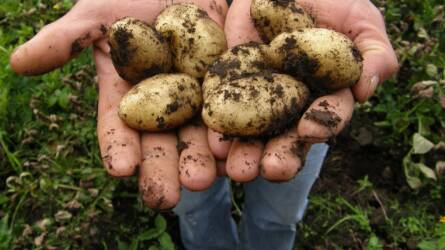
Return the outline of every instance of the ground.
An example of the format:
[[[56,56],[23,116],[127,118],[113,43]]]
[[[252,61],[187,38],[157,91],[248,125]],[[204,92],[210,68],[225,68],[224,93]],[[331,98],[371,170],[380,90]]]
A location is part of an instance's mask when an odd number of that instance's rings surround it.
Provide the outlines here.
[[[137,178],[115,179],[108,176],[101,163],[96,136],[96,102],[97,92],[94,67],[89,49],[63,68],[43,76],[27,78],[15,75],[9,67],[9,56],[15,47],[29,39],[44,25],[64,14],[73,5],[71,0],[2,0],[0,7],[0,249],[174,249],[174,244],[180,245],[177,218],[171,213],[159,214],[146,208],[137,196]],[[388,32],[399,59],[401,67],[398,74],[379,88],[374,98],[362,105],[358,105],[351,126],[335,141],[331,142],[331,149],[320,177],[314,187],[304,221],[298,225],[296,249],[445,249],[445,185],[443,175],[445,125],[444,98],[445,60],[444,6],[441,0],[424,1],[416,0],[373,1],[385,15]],[[235,184],[233,216],[238,220],[242,209],[242,185]]]

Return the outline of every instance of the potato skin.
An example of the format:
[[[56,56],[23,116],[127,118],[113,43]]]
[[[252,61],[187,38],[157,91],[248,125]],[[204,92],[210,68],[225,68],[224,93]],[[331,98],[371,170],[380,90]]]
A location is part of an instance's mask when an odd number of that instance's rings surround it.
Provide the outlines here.
[[[284,32],[291,32],[299,29],[316,27],[315,26],[313,18],[294,0],[252,0],[250,12],[255,26],[264,42],[269,42],[275,38],[278,35]]]
[[[200,110],[202,103],[202,94],[199,82],[194,78],[186,74],[160,74],[147,79],[134,86],[121,100],[118,113],[120,118],[129,126],[136,129],[155,132],[171,129],[179,126],[183,124],[193,117]]]
[[[116,21],[110,28],[108,32],[108,39],[110,47],[110,52],[113,63],[119,75],[124,79],[131,83],[135,84],[142,80],[159,73],[168,72],[172,65],[171,53],[167,43],[157,31],[147,24],[134,18],[127,17]]]
[[[191,4],[175,4],[163,10],[157,18],[155,24],[156,29],[160,32],[169,40],[171,49],[173,54],[174,67],[180,72],[186,73],[194,77],[200,78],[204,77],[205,73],[210,65],[217,59],[220,54],[227,50],[227,41],[223,29],[208,16],[206,12]]]
[[[266,49],[266,45],[255,43],[248,43],[235,46],[221,55],[210,67],[204,79],[202,88],[203,90],[204,98],[218,85],[228,81],[234,80],[264,71],[266,67],[265,61],[266,55],[264,51]]]
[[[281,72],[287,73],[304,82],[312,88],[319,90],[327,90],[332,91],[353,86],[359,80],[362,70],[362,57],[359,51],[352,41],[344,35],[335,31],[321,28],[312,28],[295,31],[291,33],[284,33],[278,36],[270,43],[270,47],[267,55],[272,66]]]
[[[273,135],[280,133],[297,120],[309,96],[309,91],[304,84],[287,75],[282,74],[268,73],[264,74],[260,73],[231,81],[219,85],[205,98],[202,114],[203,120],[209,128],[226,135],[237,136],[250,136]]]

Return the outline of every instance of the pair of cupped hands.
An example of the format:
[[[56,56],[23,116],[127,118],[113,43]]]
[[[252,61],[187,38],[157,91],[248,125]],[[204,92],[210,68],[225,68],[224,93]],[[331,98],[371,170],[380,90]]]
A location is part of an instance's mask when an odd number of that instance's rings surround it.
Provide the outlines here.
[[[99,85],[98,122],[97,130],[102,158],[109,174],[118,177],[132,176],[138,169],[140,193],[143,199],[151,208],[166,209],[173,207],[179,202],[181,186],[194,191],[204,190],[211,186],[217,175],[226,175],[238,182],[248,182],[260,175],[271,181],[282,181],[292,179],[302,167],[304,155],[312,143],[323,142],[339,133],[349,121],[352,115],[355,101],[364,102],[373,94],[378,84],[392,75],[398,68],[397,59],[386,33],[384,21],[378,9],[368,0],[301,0],[297,2],[313,15],[317,26],[333,29],[346,35],[352,39],[361,52],[364,59],[363,71],[359,82],[350,89],[344,89],[316,99],[307,109],[322,109],[320,103],[326,101],[330,104],[327,108],[338,115],[341,121],[334,129],[308,119],[302,119],[291,129],[267,142],[250,140],[233,139],[229,140],[199,123],[185,126],[175,131],[159,133],[141,133],[126,126],[120,119],[117,112],[119,103],[124,94],[130,89],[131,85],[119,77],[111,62],[105,29],[118,19],[128,16],[134,17],[149,23],[153,23],[158,14],[169,5],[182,2],[193,3],[208,13],[211,18],[224,28],[229,48],[239,44],[255,41],[261,41],[250,17],[250,0],[235,0],[229,9],[225,0],[196,0],[192,1],[170,0],[101,0],[95,1],[79,0],[67,14],[58,20],[44,27],[36,36],[16,50],[11,57],[11,66],[18,74],[29,75],[42,74],[62,66],[84,48],[92,45]]]

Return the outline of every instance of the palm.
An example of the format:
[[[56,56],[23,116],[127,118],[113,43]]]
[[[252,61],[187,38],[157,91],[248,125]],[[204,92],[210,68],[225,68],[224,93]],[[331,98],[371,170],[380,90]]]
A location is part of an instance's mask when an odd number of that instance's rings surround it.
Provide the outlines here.
[[[11,64],[15,72],[26,75],[33,75],[45,73],[61,66],[79,53],[82,49],[94,44],[94,57],[99,83],[98,130],[99,143],[104,164],[110,175],[120,177],[133,175],[139,165],[139,184],[142,196],[149,206],[161,209],[173,207],[179,200],[181,184],[192,190],[201,190],[210,186],[216,175],[216,165],[207,143],[206,129],[202,126],[191,126],[183,128],[178,132],[179,140],[186,142],[188,146],[179,156],[177,149],[178,138],[174,132],[162,133],[145,133],[141,135],[136,131],[126,126],[119,118],[117,114],[117,107],[123,95],[130,89],[131,85],[119,77],[112,64],[109,54],[109,49],[106,38],[106,27],[110,26],[116,20],[126,16],[131,16],[152,23],[158,14],[165,8],[174,3],[187,1],[167,1],[149,0],[129,1],[107,0],[94,1],[80,0],[69,13],[55,22],[47,26],[32,39],[18,49],[11,57]],[[225,1],[217,1],[195,0],[194,3],[208,12],[209,16],[222,26],[227,8]],[[206,167],[198,166],[189,161],[189,157],[200,162]]]
[[[397,59],[386,34],[383,19],[378,10],[367,0],[350,0],[346,1],[324,0],[302,0],[298,2],[314,16],[317,26],[331,28],[347,35],[354,41],[364,57],[364,66],[361,78],[357,84],[351,89],[345,89],[317,99],[311,104],[307,110],[329,111],[338,116],[340,122],[334,127],[330,127],[310,119],[302,119],[286,133],[270,140],[266,145],[260,142],[225,141],[221,140],[221,135],[210,130],[208,132],[210,146],[214,154],[219,158],[227,158],[226,170],[228,175],[233,179],[241,182],[250,181],[260,174],[267,179],[275,181],[283,181],[294,177],[301,167],[302,162],[301,157],[311,143],[326,141],[340,132],[349,121],[352,115],[355,100],[362,102],[371,96],[379,82],[384,80],[394,73],[397,68]],[[250,0],[240,0],[233,3],[227,15],[225,29],[229,47],[253,41],[261,41],[250,17]],[[320,105],[323,101],[329,105]]]

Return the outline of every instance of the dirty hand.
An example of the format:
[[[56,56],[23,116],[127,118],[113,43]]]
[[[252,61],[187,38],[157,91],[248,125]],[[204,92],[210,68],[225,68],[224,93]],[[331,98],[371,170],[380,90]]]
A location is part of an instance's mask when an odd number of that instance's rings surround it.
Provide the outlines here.
[[[378,84],[392,75],[398,69],[398,63],[394,52],[386,33],[384,21],[378,9],[368,0],[348,0],[344,1],[328,0],[299,0],[299,4],[314,16],[317,27],[329,28],[345,34],[352,39],[361,52],[364,59],[363,71],[359,81],[352,89],[344,89],[317,99],[311,104],[296,126],[292,128],[287,132],[268,141],[265,145],[261,141],[246,142],[236,139],[232,141],[223,141],[221,135],[209,129],[208,135],[210,148],[216,157],[222,159],[227,158],[225,171],[234,181],[245,182],[252,180],[260,174],[266,179],[273,181],[285,181],[293,178],[302,167],[302,158],[312,143],[326,141],[340,132],[350,120],[352,115],[355,101],[364,102],[372,95]],[[261,42],[250,16],[250,0],[235,0],[228,11],[225,26],[225,30],[229,47],[253,41]]]
[[[139,165],[139,185],[142,198],[151,208],[166,209],[173,207],[179,201],[181,184],[192,190],[201,190],[210,186],[216,175],[215,161],[208,146],[206,128],[202,126],[190,126],[183,128],[178,132],[179,140],[184,142],[179,145],[187,145],[180,155],[177,150],[178,138],[174,132],[158,133],[140,133],[126,126],[118,117],[117,108],[122,97],[132,86],[119,77],[112,64],[109,54],[109,48],[106,37],[107,28],[115,21],[123,17],[129,16],[134,17],[152,24],[157,15],[169,5],[179,2],[192,2],[208,12],[209,16],[223,27],[227,7],[225,0],[217,0],[211,1],[205,0],[185,1],[141,0],[137,1],[99,0],[95,1],[79,0],[76,4],[65,16],[43,28],[36,36],[16,50],[11,57],[11,66],[18,74],[27,75],[36,75],[45,73],[62,66],[88,46],[95,45],[93,50],[99,84],[98,125],[97,130],[102,158],[108,173],[113,176],[122,177],[133,175]]]

